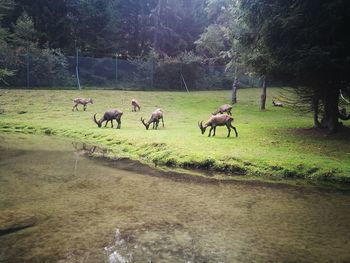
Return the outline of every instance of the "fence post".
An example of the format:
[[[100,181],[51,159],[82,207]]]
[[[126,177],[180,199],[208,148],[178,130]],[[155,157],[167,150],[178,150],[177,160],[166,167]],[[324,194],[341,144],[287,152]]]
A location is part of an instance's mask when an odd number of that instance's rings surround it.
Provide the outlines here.
[[[77,41],[75,40],[76,57],[76,74],[78,89],[81,90],[80,82],[79,77],[79,57],[77,45],[76,46]]]
[[[118,53],[116,53],[116,57],[115,72],[115,80],[117,86],[118,80]]]
[[[26,80],[27,84],[27,89],[29,89],[29,83],[30,79],[29,72],[30,67],[29,62],[29,43],[27,43],[27,51],[26,62],[27,76],[26,75],[27,79],[26,77],[27,82]]]
[[[151,58],[151,88],[154,89],[154,77],[155,65],[154,58]]]

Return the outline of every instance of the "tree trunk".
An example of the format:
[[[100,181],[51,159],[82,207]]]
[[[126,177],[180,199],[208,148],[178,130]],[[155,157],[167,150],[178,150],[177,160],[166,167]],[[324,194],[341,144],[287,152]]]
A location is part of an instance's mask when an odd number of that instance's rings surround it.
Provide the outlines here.
[[[238,103],[237,102],[237,95],[238,81],[236,77],[235,79],[232,86],[232,104]]]
[[[266,100],[266,92],[267,88],[266,83],[266,79],[264,76],[263,80],[262,89],[262,93],[260,99],[260,109],[261,111],[265,110]]]
[[[336,132],[340,124],[338,121],[339,113],[338,105],[339,101],[339,89],[327,89],[329,90],[325,90],[324,103],[324,114],[323,118],[321,122],[322,127],[328,129],[329,133],[333,133]]]

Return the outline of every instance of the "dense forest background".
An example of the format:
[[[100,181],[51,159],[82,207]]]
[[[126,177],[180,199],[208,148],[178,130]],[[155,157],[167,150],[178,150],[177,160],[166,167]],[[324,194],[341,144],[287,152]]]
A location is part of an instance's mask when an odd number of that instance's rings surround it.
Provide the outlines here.
[[[76,75],[80,74],[82,85],[132,86],[136,88],[188,89],[228,88],[232,85],[235,68],[229,65],[233,39],[230,35],[230,18],[234,6],[230,0],[62,0],[40,0],[36,1],[20,0],[1,0],[0,5],[2,34],[1,39],[1,68],[6,68],[9,72],[3,72],[7,84],[13,86],[70,86],[76,83]],[[259,80],[243,74],[241,80],[249,85],[257,84]]]

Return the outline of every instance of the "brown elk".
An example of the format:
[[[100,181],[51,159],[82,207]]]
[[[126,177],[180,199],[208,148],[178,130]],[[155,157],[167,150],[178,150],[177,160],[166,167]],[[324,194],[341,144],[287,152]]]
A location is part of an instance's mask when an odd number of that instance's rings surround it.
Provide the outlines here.
[[[238,134],[236,128],[230,123],[232,123],[234,119],[231,116],[224,114],[220,115],[213,115],[203,126],[203,121],[197,123],[200,129],[202,134],[204,134],[206,130],[206,128],[210,126],[211,127],[209,133],[208,137],[212,136],[211,135],[212,130],[214,131],[213,136],[215,136],[216,128],[218,126],[226,126],[228,130],[228,134],[227,137],[229,137],[230,136],[231,128],[233,128],[237,138]]]
[[[104,127],[106,127],[109,121],[111,122],[111,126],[113,129],[113,120],[116,120],[118,124],[116,129],[120,129],[121,127],[121,118],[123,114],[123,112],[117,109],[112,109],[112,110],[105,112],[103,116],[100,120],[97,121],[96,119],[96,115],[95,113],[93,119],[96,124],[97,124],[99,128],[101,127],[103,122],[106,121],[106,122]]]
[[[163,127],[164,127],[163,112],[161,109],[157,109],[152,113],[151,117],[148,122],[144,122],[146,121],[141,117],[141,121],[146,128],[146,130],[148,130],[151,123],[153,124],[153,129],[157,129],[159,124],[159,121],[162,120]]]
[[[138,111],[137,110],[137,108],[139,112],[140,110],[140,106],[137,100],[133,99],[131,100],[132,110],[134,112]]]
[[[275,101],[273,98],[272,102],[273,106],[278,107],[283,107],[283,103],[278,101]]]
[[[223,104],[225,105],[220,106],[216,111],[211,114],[213,115],[217,115],[218,113],[223,114],[225,111],[228,115],[232,115],[231,111],[232,107],[232,106],[228,104]]]
[[[72,109],[73,112],[75,107],[76,110],[78,110],[78,107],[76,107],[80,104],[84,106],[84,112],[86,109],[86,105],[89,103],[93,104],[93,100],[90,98],[86,99],[82,98],[75,98],[73,101],[75,104]]]

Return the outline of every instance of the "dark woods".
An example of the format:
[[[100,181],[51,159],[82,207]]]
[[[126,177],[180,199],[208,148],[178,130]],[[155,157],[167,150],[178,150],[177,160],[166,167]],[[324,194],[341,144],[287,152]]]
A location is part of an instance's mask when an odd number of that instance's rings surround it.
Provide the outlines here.
[[[255,71],[264,76],[269,80],[277,79],[283,81],[294,88],[299,99],[299,105],[306,106],[314,112],[314,122],[316,127],[326,128],[332,133],[340,127],[339,119],[339,96],[341,91],[348,97],[350,93],[350,36],[348,32],[348,26],[350,22],[350,2],[345,0],[336,1],[326,0],[293,1],[279,0],[275,1],[265,0],[240,0],[238,6],[240,13],[240,23],[245,25],[244,29],[238,34],[239,42],[242,47],[242,52],[245,62],[253,67]]]
[[[223,6],[228,5],[228,1],[213,3],[202,0],[93,0],[89,1],[75,0],[43,0],[37,1],[13,0],[0,0],[1,24],[3,31],[1,35],[0,68],[6,69],[10,72],[3,72],[2,85],[21,87],[54,87],[63,86],[70,87],[75,85],[77,63],[82,85],[93,86],[133,87],[139,89],[186,89],[213,88],[218,89],[229,88],[232,81],[232,72],[226,70],[225,61],[221,60],[218,52],[208,57],[209,45],[222,45],[218,43],[212,43],[211,39],[200,39],[206,29],[219,15]],[[230,48],[226,43],[225,49]]]

